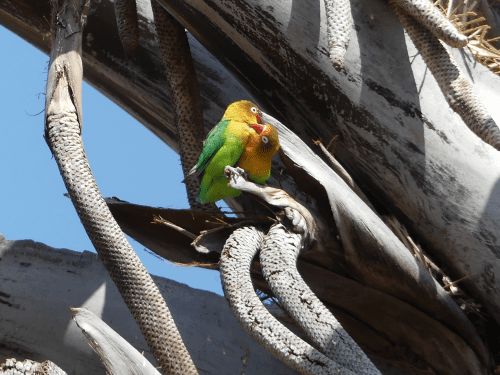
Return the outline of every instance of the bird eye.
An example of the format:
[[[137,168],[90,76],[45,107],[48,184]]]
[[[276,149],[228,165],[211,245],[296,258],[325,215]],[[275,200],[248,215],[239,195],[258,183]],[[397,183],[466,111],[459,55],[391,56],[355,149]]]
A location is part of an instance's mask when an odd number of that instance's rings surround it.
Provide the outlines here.
[[[268,137],[266,136],[262,136],[261,138],[263,143],[268,143],[269,141]]]
[[[259,113],[258,112],[258,109],[255,107],[253,107],[249,110],[255,114]]]

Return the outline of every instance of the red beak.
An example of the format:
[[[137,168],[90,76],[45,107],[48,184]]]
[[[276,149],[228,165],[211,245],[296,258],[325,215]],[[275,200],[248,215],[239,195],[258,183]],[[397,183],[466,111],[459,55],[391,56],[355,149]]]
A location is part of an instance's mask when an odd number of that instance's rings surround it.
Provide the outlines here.
[[[257,131],[257,133],[262,134],[267,127],[266,125],[257,124],[253,124],[249,126],[253,128],[253,129]]]

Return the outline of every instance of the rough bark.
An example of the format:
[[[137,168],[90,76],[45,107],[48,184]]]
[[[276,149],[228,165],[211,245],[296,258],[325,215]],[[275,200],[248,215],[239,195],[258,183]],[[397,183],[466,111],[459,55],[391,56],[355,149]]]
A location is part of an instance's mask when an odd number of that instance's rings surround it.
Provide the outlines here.
[[[424,26],[438,38],[442,40],[452,47],[460,48],[466,46],[468,41],[466,36],[462,35],[458,31],[446,17],[430,1],[424,0],[396,0],[391,1],[414,18],[421,24]]]
[[[34,361],[28,359],[23,361],[17,361],[13,358],[8,358],[4,363],[0,364],[0,374],[11,375],[67,375],[67,373],[59,368],[59,367],[52,362],[48,360],[41,363]]]

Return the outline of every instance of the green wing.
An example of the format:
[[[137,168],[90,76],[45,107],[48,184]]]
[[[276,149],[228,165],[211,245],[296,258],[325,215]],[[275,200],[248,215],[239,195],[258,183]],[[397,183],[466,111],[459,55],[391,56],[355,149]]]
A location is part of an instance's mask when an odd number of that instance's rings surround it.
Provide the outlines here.
[[[208,135],[206,140],[201,154],[198,161],[196,168],[197,173],[201,173],[205,169],[209,162],[217,152],[223,145],[225,140],[223,135],[230,121],[229,119],[223,119],[212,129]]]
[[[182,182],[182,183],[186,183],[186,181],[191,180],[191,183],[187,184],[189,186],[201,175],[210,161],[221,147],[224,143],[224,139],[223,134],[229,123],[231,121],[223,119],[214,127],[212,129],[209,133],[206,140],[204,142],[204,146],[203,148],[197,164],[190,170]]]
[[[232,137],[228,137],[224,144],[210,160],[205,170],[205,173],[200,185],[198,197],[200,201],[204,203],[208,203],[215,202],[229,196],[234,197],[240,195],[241,191],[228,187],[228,180],[224,175],[224,170],[227,165],[234,166],[240,157],[245,147],[239,139]]]

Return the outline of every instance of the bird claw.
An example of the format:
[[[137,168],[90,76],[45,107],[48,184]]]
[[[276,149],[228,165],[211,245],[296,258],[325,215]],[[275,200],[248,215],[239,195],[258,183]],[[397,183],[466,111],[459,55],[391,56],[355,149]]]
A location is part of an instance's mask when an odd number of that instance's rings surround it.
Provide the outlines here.
[[[237,179],[241,177],[245,180],[248,180],[248,176],[246,171],[239,167],[234,168],[230,166],[226,166],[224,170],[224,174],[226,178],[227,178],[231,181],[236,182]]]

